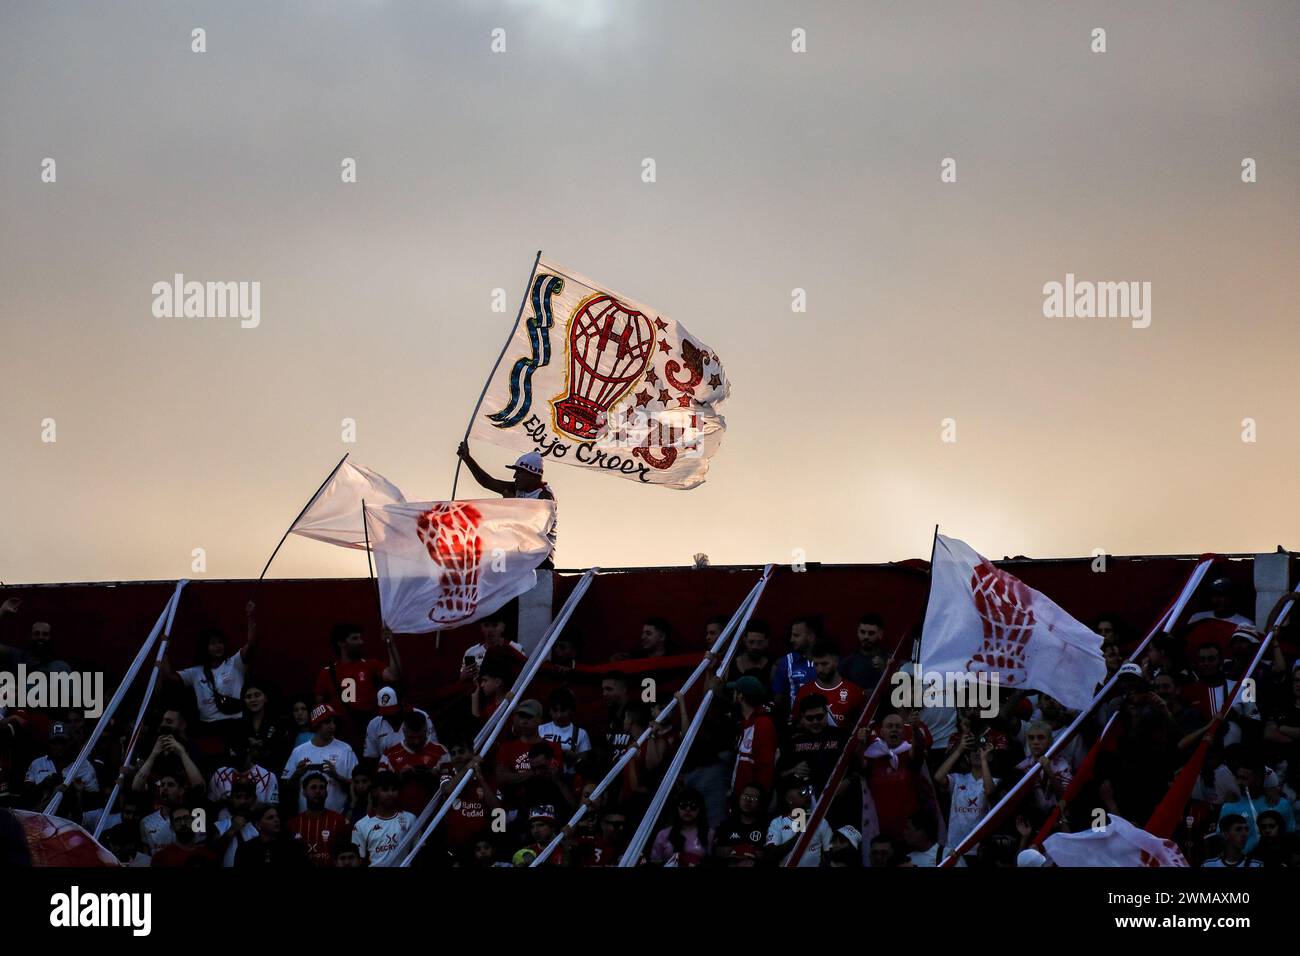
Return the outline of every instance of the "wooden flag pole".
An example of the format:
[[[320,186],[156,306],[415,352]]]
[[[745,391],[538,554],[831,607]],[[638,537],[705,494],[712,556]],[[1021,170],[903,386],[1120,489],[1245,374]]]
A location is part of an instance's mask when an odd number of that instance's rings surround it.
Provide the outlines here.
[[[489,386],[507,351],[517,329],[530,295],[542,252],[538,249],[521,301],[515,321],[485,382],[475,405],[464,433],[463,440],[467,442],[474,423]],[[450,500],[455,500],[459,476],[462,462],[458,457]]]
[[[332,479],[349,455],[345,454],[339,461],[299,513],[282,536],[263,569],[254,587],[254,596],[257,589],[268,570],[274,558],[298,522],[317,499],[320,494]]]

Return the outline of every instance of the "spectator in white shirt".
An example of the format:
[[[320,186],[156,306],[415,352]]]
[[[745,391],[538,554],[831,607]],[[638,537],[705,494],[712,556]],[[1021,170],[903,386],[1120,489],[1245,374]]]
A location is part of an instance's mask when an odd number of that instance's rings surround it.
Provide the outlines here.
[[[279,781],[276,773],[261,765],[262,745],[259,740],[250,739],[245,751],[245,757],[235,765],[224,766],[215,771],[209,780],[208,798],[212,803],[220,804],[230,797],[234,785],[241,780],[248,780],[255,787],[256,803],[279,803]]]
[[[195,694],[199,723],[196,737],[218,737],[227,748],[236,742],[232,737],[241,725],[240,720],[244,710],[242,696],[247,664],[255,650],[256,631],[254,605],[251,601],[246,605],[247,635],[244,646],[234,654],[226,657],[226,640],[222,630],[212,628],[201,630],[196,652],[197,664],[177,672],[173,671],[166,655],[162,660],[161,671],[164,678],[181,682]]]
[[[782,801],[786,808],[785,814],[774,818],[769,825],[765,841],[764,856],[769,863],[782,863],[794,848],[804,832],[807,817],[811,810],[812,798],[811,787],[798,778],[788,775],[781,783]],[[824,818],[819,824],[799,862],[798,867],[821,867],[823,854],[829,853],[833,832]]]
[[[477,669],[482,667],[483,661],[489,650],[509,647],[522,654],[523,650],[519,643],[508,641],[507,630],[507,618],[502,610],[479,620],[480,643],[471,646],[465,653],[465,664],[461,674],[461,679],[477,679]]]
[[[258,837],[258,829],[252,822],[252,812],[259,803],[256,787],[250,780],[234,781],[230,791],[228,808],[222,810],[223,817],[215,822],[216,839],[212,842],[214,851],[221,858],[223,867],[233,867],[237,850],[243,844]]]
[[[588,733],[573,721],[573,714],[576,708],[576,701],[572,692],[566,688],[558,688],[549,698],[548,709],[551,720],[539,726],[538,733],[542,738],[559,744],[563,752],[566,770],[571,773],[578,759],[593,750]]]
[[[413,826],[416,818],[412,813],[400,810],[398,803],[399,797],[399,783],[397,775],[390,771],[381,771],[376,774],[373,789],[375,807],[371,813],[357,821],[353,830],[353,842],[363,860],[370,866],[384,865],[393,854],[402,838]]]
[[[77,756],[69,731],[64,723],[54,723],[51,729],[48,744],[49,754],[36,758],[29,766],[25,777],[30,793],[30,805],[43,805],[63,782],[66,772]],[[91,763],[88,759],[82,763],[73,779],[69,782],[69,788],[61,805],[61,815],[66,816],[79,812],[81,796],[99,791],[99,784]]]
[[[974,733],[964,732],[935,772],[934,782],[939,789],[950,793],[950,809],[948,827],[948,841],[956,847],[974,830],[989,808],[989,799],[997,783],[990,770],[988,760],[994,748],[992,742],[986,739],[982,747]]]
[[[901,835],[908,851],[907,857],[913,867],[938,867],[950,853],[949,848],[940,843],[936,838],[937,829],[933,819],[926,811],[919,811],[906,821]],[[959,857],[955,865],[961,867],[967,866],[965,860]]]
[[[180,780],[174,774],[164,774],[158,779],[156,787],[157,810],[140,820],[140,832],[146,851],[151,855],[163,846],[174,842],[174,835],[170,823],[171,810],[184,805],[185,791]]]
[[[337,812],[345,812],[352,774],[357,764],[357,758],[351,747],[335,737],[336,712],[331,704],[319,704],[312,712],[311,722],[314,732],[313,738],[295,748],[290,755],[282,773],[282,779],[290,793],[298,794],[299,813],[307,809],[306,800],[301,788],[301,778],[309,771],[317,771],[325,776],[329,785],[326,807]]]
[[[409,712],[424,717],[429,742],[438,743],[436,731],[428,714],[419,708],[407,708],[403,706],[394,687],[384,687],[377,694],[377,715],[367,725],[362,758],[377,760],[388,750],[404,741],[403,723]]]

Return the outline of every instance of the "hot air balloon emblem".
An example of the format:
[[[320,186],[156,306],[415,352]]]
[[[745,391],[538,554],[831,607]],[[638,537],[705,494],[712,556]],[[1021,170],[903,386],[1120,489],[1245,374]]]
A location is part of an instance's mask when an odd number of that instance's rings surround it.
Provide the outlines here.
[[[655,348],[654,325],[643,313],[630,309],[611,296],[603,293],[588,297],[578,305],[568,325],[569,354],[566,380],[567,393],[552,400],[556,429],[580,441],[596,438],[610,408],[625,395],[647,370]]]
[[[481,514],[473,505],[456,502],[440,502],[417,518],[417,535],[425,545],[430,558],[440,569],[439,583],[441,591],[428,615],[430,620],[442,624],[452,624],[470,617],[477,609],[481,558],[483,547],[478,531]]]

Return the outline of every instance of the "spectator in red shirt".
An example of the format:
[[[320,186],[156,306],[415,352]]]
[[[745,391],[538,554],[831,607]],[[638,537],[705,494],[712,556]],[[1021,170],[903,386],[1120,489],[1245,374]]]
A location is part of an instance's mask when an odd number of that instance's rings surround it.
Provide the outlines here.
[[[480,758],[474,754],[470,742],[462,738],[452,738],[449,743],[449,760],[442,765],[440,785],[445,797],[454,787],[458,773],[468,765],[475,769],[475,775],[449,811],[444,824],[446,846],[454,853],[462,854],[474,845],[476,840],[490,833],[493,816],[498,809],[502,810],[500,817],[504,823],[504,813],[494,782],[484,779],[484,768]]]
[[[553,759],[561,769],[563,765],[563,751],[556,742],[544,740],[537,731],[544,711],[539,701],[530,699],[521,702],[513,715],[514,738],[497,745],[495,758],[497,783],[503,788],[513,788],[513,797],[516,806],[521,806],[522,794],[519,786],[534,777],[535,773],[531,752],[534,746],[544,745],[551,751]]]
[[[927,742],[919,724],[914,728],[906,726],[901,715],[896,713],[884,718],[877,733],[872,734],[865,727],[859,735],[864,747],[861,755],[867,802],[873,805],[879,832],[901,843],[906,822],[921,808],[920,779]],[[869,831],[871,821],[866,818],[864,805],[863,832]]]
[[[551,842],[555,835],[556,811],[554,805],[544,804],[532,808],[529,812],[528,822],[530,835],[532,842],[524,848],[537,855]],[[563,861],[563,853],[555,852],[545,863],[551,865],[560,865]]]
[[[485,723],[495,712],[504,700],[509,678],[508,674],[500,661],[486,660],[481,668],[474,669],[476,688],[471,696],[471,713],[479,725]]]
[[[668,736],[672,731],[656,723],[654,730],[624,768],[620,799],[628,800],[649,795],[653,790],[659,775],[660,768],[664,766],[668,758],[671,747]],[[650,707],[638,700],[627,702],[623,709],[624,731],[630,745],[640,739],[650,725],[652,718]]]
[[[377,711],[376,699],[379,688],[400,680],[400,667],[391,631],[384,627],[383,637],[388,653],[388,666],[364,657],[363,629],[358,625],[345,623],[334,626],[330,640],[336,659],[321,670],[314,686],[317,704],[330,703],[342,716],[338,735],[358,745],[369,722]]]
[[[310,861],[316,867],[334,867],[337,848],[341,842],[351,845],[351,827],[346,817],[341,813],[327,809],[324,804],[328,793],[328,782],[322,773],[312,771],[303,778],[302,786],[308,809],[288,820],[287,828],[292,837],[302,843]]]
[[[399,805],[401,809],[418,815],[432,797],[438,785],[437,768],[448,760],[447,750],[429,739],[427,717],[421,713],[407,713],[403,723],[403,741],[385,751],[380,762],[380,770],[391,770],[397,775],[399,782]]]
[[[828,726],[833,727],[851,726],[853,719],[864,704],[866,696],[862,688],[842,678],[838,671],[839,659],[835,646],[828,641],[822,641],[813,647],[811,655],[815,670],[815,679],[803,685],[797,690],[792,719],[797,712],[799,701],[815,693],[825,699],[829,714]]]
[[[732,783],[732,794],[738,798],[746,786],[752,783],[769,792],[775,781],[775,770],[778,752],[776,728],[767,705],[767,690],[757,678],[747,675],[726,687],[734,691],[742,719],[737,747],[737,754]]]
[[[192,827],[192,810],[183,806],[177,806],[170,811],[170,821],[174,842],[162,847],[154,854],[151,865],[155,867],[181,867],[186,866],[209,867],[217,867],[219,862],[216,856],[195,834]]]

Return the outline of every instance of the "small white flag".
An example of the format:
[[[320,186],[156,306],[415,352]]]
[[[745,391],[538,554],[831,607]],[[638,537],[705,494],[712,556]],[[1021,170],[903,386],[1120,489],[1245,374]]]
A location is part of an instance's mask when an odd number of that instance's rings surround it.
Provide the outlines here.
[[[921,639],[920,660],[922,673],[998,673],[1001,688],[1031,689],[1046,693],[1073,710],[1087,708],[1106,673],[1100,637],[1049,599],[991,563],[959,539],[937,537],[931,575],[931,592]]]
[[[536,585],[536,569],[552,551],[547,535],[555,519],[555,502],[548,500],[506,499],[394,504],[372,509],[367,499],[366,514],[379,584],[383,622],[395,633],[423,633],[453,628],[479,620]]]
[[[1049,836],[1043,843],[1044,850],[1052,862],[1061,867],[1187,867],[1188,863],[1173,841],[1159,838],[1114,814],[1109,814],[1109,822],[1105,827],[1093,828],[1076,833],[1059,833]]]
[[[348,548],[365,550],[365,534],[361,512],[362,502],[375,507],[404,502],[405,498],[399,489],[376,472],[354,462],[349,459],[344,460],[325,485],[320,490],[291,530],[296,534]]]

